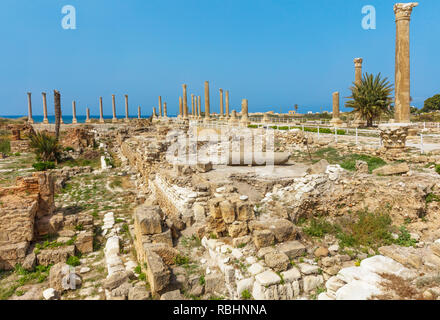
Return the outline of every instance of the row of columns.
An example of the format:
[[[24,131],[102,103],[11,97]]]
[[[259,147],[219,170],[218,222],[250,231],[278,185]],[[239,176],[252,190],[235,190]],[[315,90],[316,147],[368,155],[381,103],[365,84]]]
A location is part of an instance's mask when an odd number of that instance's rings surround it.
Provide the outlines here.
[[[28,100],[28,123],[34,124],[32,112],[32,92],[27,92]],[[47,99],[46,93],[42,91],[43,105],[43,123],[48,124]],[[112,122],[118,122],[116,114],[116,109],[115,96],[113,93],[112,98],[112,107],[113,117]],[[104,124],[103,109],[103,102],[102,97],[99,97],[99,105],[100,117],[99,122]],[[78,123],[76,115],[76,101],[72,101],[72,124]],[[125,95],[125,117],[124,121],[129,123],[128,100],[128,95]],[[86,123],[91,123],[90,113],[90,109],[86,107]],[[142,107],[138,106],[138,119],[141,119],[141,108]],[[62,116],[61,118],[61,123],[64,123]],[[166,113],[166,105],[165,107],[165,115]]]

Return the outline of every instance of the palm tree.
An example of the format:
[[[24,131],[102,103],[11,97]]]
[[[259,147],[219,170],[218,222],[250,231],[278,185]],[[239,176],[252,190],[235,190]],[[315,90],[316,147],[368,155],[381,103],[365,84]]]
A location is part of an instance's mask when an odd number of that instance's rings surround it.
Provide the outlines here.
[[[298,105],[296,104],[295,103],[294,107],[296,114],[298,110]]]
[[[352,95],[347,99],[351,99],[346,102],[346,107],[353,108],[355,112],[360,114],[367,122],[367,126],[369,127],[373,125],[373,120],[379,117],[383,114],[390,114],[390,106],[392,102],[392,98],[391,94],[393,90],[393,86],[389,82],[387,78],[381,79],[381,75],[380,73],[375,76],[372,74],[365,73],[360,84],[352,83],[355,85],[350,88]]]
[[[59,138],[60,125],[61,113],[60,93],[58,92],[60,91],[54,90],[54,91],[54,95],[55,121],[55,137],[57,142]]]
[[[29,135],[30,143],[30,147],[34,149],[34,151],[37,156],[37,160],[45,162],[51,161],[56,163],[60,160],[61,154],[61,148],[56,137],[52,137],[52,136],[44,132],[33,132]]]

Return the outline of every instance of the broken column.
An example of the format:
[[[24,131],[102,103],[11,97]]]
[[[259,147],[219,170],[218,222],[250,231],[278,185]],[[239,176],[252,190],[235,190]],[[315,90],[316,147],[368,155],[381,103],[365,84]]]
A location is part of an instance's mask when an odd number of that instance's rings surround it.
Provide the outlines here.
[[[179,114],[178,118],[181,119],[183,118],[183,104],[182,97],[179,97]]]
[[[219,120],[223,120],[224,115],[224,111],[223,108],[224,110],[223,99],[223,89],[219,89],[220,97],[220,113]]]
[[[103,112],[103,104],[102,97],[99,98],[100,112],[100,118],[99,122],[102,123],[104,123]]]
[[[162,116],[162,99],[160,95],[159,98],[159,108],[158,106],[159,113],[158,117],[161,118]]]
[[[72,124],[76,124],[77,123],[76,112],[76,103],[74,100],[72,103]]]
[[[363,59],[361,58],[356,58],[354,59],[355,69],[355,85],[359,86],[362,82],[362,67]],[[357,127],[364,126],[366,121],[362,120],[362,116],[359,112],[355,112],[355,121],[353,122],[353,126]]]
[[[248,116],[248,100],[246,99],[242,99],[242,107],[241,114],[240,125],[244,127],[247,127],[250,123]]]
[[[157,108],[153,107],[152,119],[155,120],[157,119],[156,109]]]
[[[225,94],[225,107],[226,111],[225,118],[228,119],[229,117],[229,91],[226,91]]]
[[[29,123],[33,124],[34,122],[32,115],[32,107],[31,96],[31,92],[29,92],[27,93],[28,97],[28,123]]]
[[[43,102],[43,111],[44,117],[43,122],[44,124],[48,124],[49,123],[48,119],[47,106],[47,102],[46,93],[44,92],[42,92]]]
[[[116,109],[115,100],[115,96],[116,95],[112,94],[112,103],[113,117],[112,121],[113,123],[117,123],[118,121],[116,115]]]
[[[128,95],[125,95],[125,122],[129,122],[128,104]]]
[[[231,116],[229,120],[229,123],[233,124],[238,122],[236,111],[237,110],[232,110],[231,112]]]
[[[342,121],[339,117],[339,92],[334,92],[332,96],[333,96],[333,108],[332,119],[330,122],[330,124],[336,127],[337,127],[341,126],[343,122]]]
[[[398,3],[394,5],[394,11],[396,19],[396,42],[395,65],[395,122],[400,123],[410,123],[410,19],[413,8],[419,5],[417,3]]]
[[[183,116],[184,120],[188,120],[188,113],[187,96],[187,85],[185,84],[182,85],[183,91]]]
[[[88,108],[86,108],[86,123],[90,123],[91,122],[90,113],[90,109]]]
[[[168,119],[167,114],[167,104],[168,103],[164,102],[163,107],[163,117],[166,121]]]
[[[264,123],[270,123],[269,113],[267,112],[265,113],[264,113],[262,121]]]
[[[207,81],[205,81],[205,117],[204,121],[206,122],[210,121],[210,110],[209,93],[209,82]]]
[[[201,96],[198,96],[198,119],[202,119],[201,110]]]
[[[192,107],[191,112],[191,118],[194,118],[195,113],[194,112],[195,108],[194,103],[195,105],[194,98],[194,94],[191,94],[191,103]]]

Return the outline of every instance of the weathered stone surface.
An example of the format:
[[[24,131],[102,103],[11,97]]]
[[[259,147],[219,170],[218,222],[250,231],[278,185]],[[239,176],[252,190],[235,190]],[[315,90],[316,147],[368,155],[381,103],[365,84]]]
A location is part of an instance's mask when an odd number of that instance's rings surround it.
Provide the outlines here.
[[[288,283],[293,282],[301,278],[301,275],[299,271],[296,267],[294,267],[289,270],[284,272],[282,272],[282,274],[284,281]]]
[[[254,279],[252,278],[245,278],[247,279],[243,279],[237,282],[237,293],[240,298],[241,296],[243,291],[247,290],[248,292],[252,292],[253,282],[254,284]]]
[[[329,250],[327,248],[323,247],[319,247],[315,250],[314,255],[317,257],[327,257],[329,254]]]
[[[277,250],[284,253],[291,259],[301,256],[305,251],[305,246],[301,243],[298,241],[290,241],[277,245]]]
[[[322,276],[320,275],[316,276],[305,276],[303,279],[303,289],[305,293],[309,293],[311,291],[316,289],[324,284],[324,280]]]
[[[283,242],[295,239],[297,234],[296,230],[292,222],[289,221],[285,219],[276,219],[278,220],[270,221],[268,225],[268,226],[275,236],[276,240],[279,242]]]
[[[43,291],[43,296],[45,300],[58,300],[60,297],[59,292],[52,288],[50,288]]]
[[[369,173],[369,169],[368,164],[367,162],[361,160],[357,160],[355,164],[356,172],[358,173],[367,174]]]
[[[205,292],[212,293],[222,293],[224,290],[224,278],[222,274],[218,273],[211,273],[213,274],[206,275],[205,278]]]
[[[214,219],[221,219],[222,217],[222,213],[220,208],[220,204],[224,199],[219,198],[210,199],[208,203],[210,216]]]
[[[37,261],[35,253],[32,253],[28,254],[24,260],[24,261],[22,265],[23,268],[28,271],[32,271],[36,265],[36,261]]]
[[[403,174],[408,172],[409,171],[409,167],[407,163],[399,163],[397,164],[387,165],[373,170],[373,174],[386,176],[390,175]]]
[[[274,271],[279,272],[287,270],[288,266],[290,262],[289,259],[286,254],[282,253],[278,253],[274,252],[275,253],[270,253],[265,256],[265,261],[266,265],[273,269]]]
[[[93,252],[93,232],[91,231],[84,231],[86,232],[81,232],[77,237],[76,242],[75,240],[75,245],[78,251],[84,254]]]
[[[299,270],[300,268],[301,273],[307,275],[314,274],[318,273],[319,267],[317,266],[304,263],[300,263],[299,265],[298,263]]]
[[[248,233],[248,231],[247,222],[243,221],[236,221],[229,225],[228,229],[229,235],[233,238],[242,237],[247,235]]]
[[[314,164],[309,168],[307,169],[307,173],[310,174],[321,174],[325,173],[326,170],[328,165],[329,165],[328,161],[324,159],[323,159],[318,162]]]
[[[417,254],[416,250],[413,248],[408,248],[402,247],[395,245],[387,246],[378,249],[381,254],[390,258],[406,266],[415,268],[419,268],[423,265],[423,260],[421,256]]]
[[[160,300],[184,300],[184,298],[178,289],[173,291],[167,292],[162,295],[161,294]]]
[[[151,238],[154,244],[155,243],[162,243],[166,244],[171,247],[173,246],[172,234],[170,229],[168,229],[168,230],[162,233],[152,235]]]
[[[146,262],[148,267],[147,271],[147,275],[151,288],[152,292],[154,293],[158,292],[162,290],[169,284],[170,278],[170,272],[168,268],[165,264],[160,256],[156,253],[149,249],[146,254]]]
[[[124,283],[128,281],[129,279],[128,274],[125,272],[119,272],[113,274],[106,279],[103,284],[103,287],[108,290],[111,291],[122,285]]]
[[[380,295],[382,293],[380,289],[376,286],[364,281],[359,280],[355,280],[337,290],[336,295],[336,300],[367,300],[376,295]]]
[[[67,261],[68,257],[76,255],[75,254],[75,245],[70,245],[72,246],[60,247],[52,249],[46,249],[41,251],[37,256],[37,258],[38,264],[42,265],[47,266],[51,264],[63,263]]]
[[[253,240],[256,247],[259,248],[267,247],[273,245],[274,243],[275,238],[273,232],[269,230],[255,230],[253,233]]]
[[[274,272],[272,270],[268,270],[255,276],[256,281],[263,286],[268,286],[276,284],[278,284],[281,282],[281,278]]]
[[[21,263],[25,258],[26,254],[29,244],[28,242],[21,242],[19,243],[6,244],[0,246],[0,270],[12,270],[17,263]]]
[[[66,290],[73,290],[78,289],[81,284],[81,280],[80,276],[75,273],[73,268],[68,265],[64,263],[60,262],[51,267],[49,274],[49,286],[59,292],[62,292]]]
[[[248,221],[254,218],[254,213],[248,202],[241,201],[237,201],[235,205],[236,206],[237,218],[240,221]]]
[[[162,233],[162,229],[161,218],[158,208],[154,208],[145,206],[140,206],[135,209],[134,215],[135,217],[135,221],[140,227],[141,233],[145,235],[149,235]]]
[[[222,216],[224,222],[228,224],[232,223],[236,220],[235,209],[234,205],[229,201],[225,200],[226,201],[223,201],[219,204]]]

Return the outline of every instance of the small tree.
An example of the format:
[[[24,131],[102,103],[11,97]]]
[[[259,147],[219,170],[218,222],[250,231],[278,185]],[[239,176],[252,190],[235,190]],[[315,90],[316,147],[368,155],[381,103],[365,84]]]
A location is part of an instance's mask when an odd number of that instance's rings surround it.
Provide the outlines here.
[[[38,161],[49,162],[59,162],[61,155],[61,148],[56,138],[51,136],[44,132],[39,132],[35,133],[31,133],[29,137],[30,139],[30,147],[34,149]]]
[[[389,82],[387,78],[381,79],[381,75],[380,73],[375,76],[372,74],[365,73],[362,80],[359,84],[353,83],[354,84],[350,89],[352,94],[351,95],[346,103],[346,107],[353,108],[355,112],[359,113],[367,122],[367,126],[372,126],[374,120],[384,114],[390,114],[390,106],[392,102],[391,94],[393,90],[393,86]]]
[[[424,103],[424,107],[419,111],[421,112],[430,112],[440,110],[440,94],[437,94],[432,97],[427,99]]]

